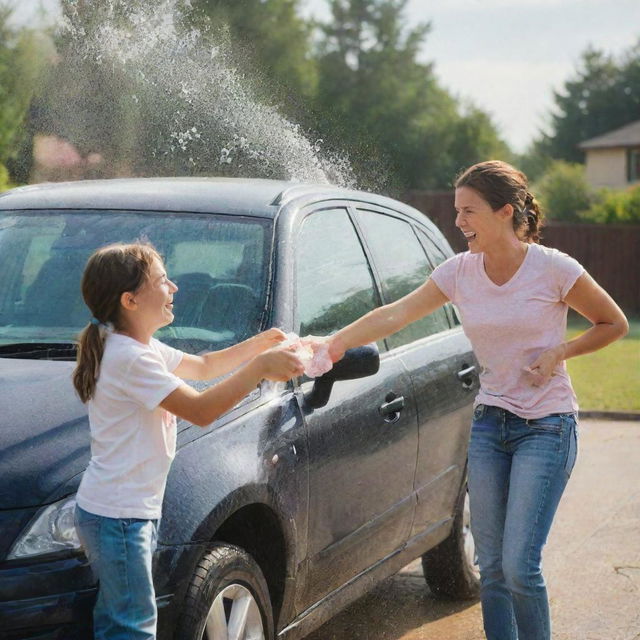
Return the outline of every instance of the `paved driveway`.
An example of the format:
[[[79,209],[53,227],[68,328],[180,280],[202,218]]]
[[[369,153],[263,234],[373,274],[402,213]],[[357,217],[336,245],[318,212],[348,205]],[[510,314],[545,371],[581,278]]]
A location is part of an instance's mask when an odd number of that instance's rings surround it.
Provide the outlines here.
[[[554,640],[640,640],[640,421],[582,420],[579,429],[579,458],[562,502],[546,548],[544,558],[554,626]],[[435,600],[426,587],[419,562],[414,562],[394,577],[386,581],[310,635],[306,640],[483,640],[480,606],[477,601],[457,602]]]

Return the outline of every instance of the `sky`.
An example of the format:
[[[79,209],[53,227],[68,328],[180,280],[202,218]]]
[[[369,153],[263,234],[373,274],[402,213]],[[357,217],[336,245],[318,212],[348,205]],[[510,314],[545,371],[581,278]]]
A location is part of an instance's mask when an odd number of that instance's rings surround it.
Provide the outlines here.
[[[522,152],[547,124],[554,103],[553,92],[562,89],[565,81],[574,75],[581,55],[589,45],[617,56],[640,40],[640,0],[408,0],[406,15],[409,26],[430,21],[432,28],[422,48],[421,61],[434,63],[436,74],[443,86],[462,101],[470,101],[490,114],[501,135],[516,152]],[[32,22],[40,4],[50,16],[57,14],[58,0],[13,0],[16,19],[23,24]],[[329,17],[327,0],[299,0],[303,15],[324,19]]]

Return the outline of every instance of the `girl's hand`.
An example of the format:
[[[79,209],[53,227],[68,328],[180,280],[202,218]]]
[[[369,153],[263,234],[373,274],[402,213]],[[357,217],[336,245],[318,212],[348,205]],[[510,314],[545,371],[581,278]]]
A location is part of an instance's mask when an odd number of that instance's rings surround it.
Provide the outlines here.
[[[565,358],[565,347],[564,343],[542,352],[534,362],[529,367],[525,367],[524,371],[530,374],[531,384],[537,387],[546,385],[553,375],[556,368]]]
[[[272,328],[256,335],[254,339],[256,340],[257,353],[260,353],[273,347],[276,346],[287,339],[286,333],[277,328]]]
[[[265,351],[254,358],[254,361],[258,368],[260,377],[268,380],[285,382],[294,377],[304,374],[304,367],[302,361],[294,354],[295,346],[288,346],[286,347],[274,347]]]

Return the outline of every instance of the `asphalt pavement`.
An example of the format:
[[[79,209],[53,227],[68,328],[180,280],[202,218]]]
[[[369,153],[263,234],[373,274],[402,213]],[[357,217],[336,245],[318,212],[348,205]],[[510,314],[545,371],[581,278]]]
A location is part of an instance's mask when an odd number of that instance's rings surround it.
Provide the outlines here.
[[[582,419],[579,426],[579,453],[576,465],[562,501],[543,556],[552,614],[554,640],[640,640],[640,421],[624,420]],[[350,606],[309,636],[306,640],[483,640],[480,604],[476,601],[457,602],[436,600],[426,586],[418,560]]]

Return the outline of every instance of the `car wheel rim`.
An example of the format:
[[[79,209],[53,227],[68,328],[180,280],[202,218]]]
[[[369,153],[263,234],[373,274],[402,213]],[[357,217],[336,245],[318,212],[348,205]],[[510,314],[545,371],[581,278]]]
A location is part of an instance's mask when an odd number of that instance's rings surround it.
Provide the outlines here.
[[[265,640],[265,636],[261,613],[258,605],[250,590],[239,584],[232,584],[223,589],[216,597],[208,613],[202,640]]]
[[[468,565],[478,578],[479,576],[479,570],[474,540],[471,532],[470,521],[470,505],[468,492],[466,492],[463,508],[463,514],[462,531],[465,557],[466,557]]]

